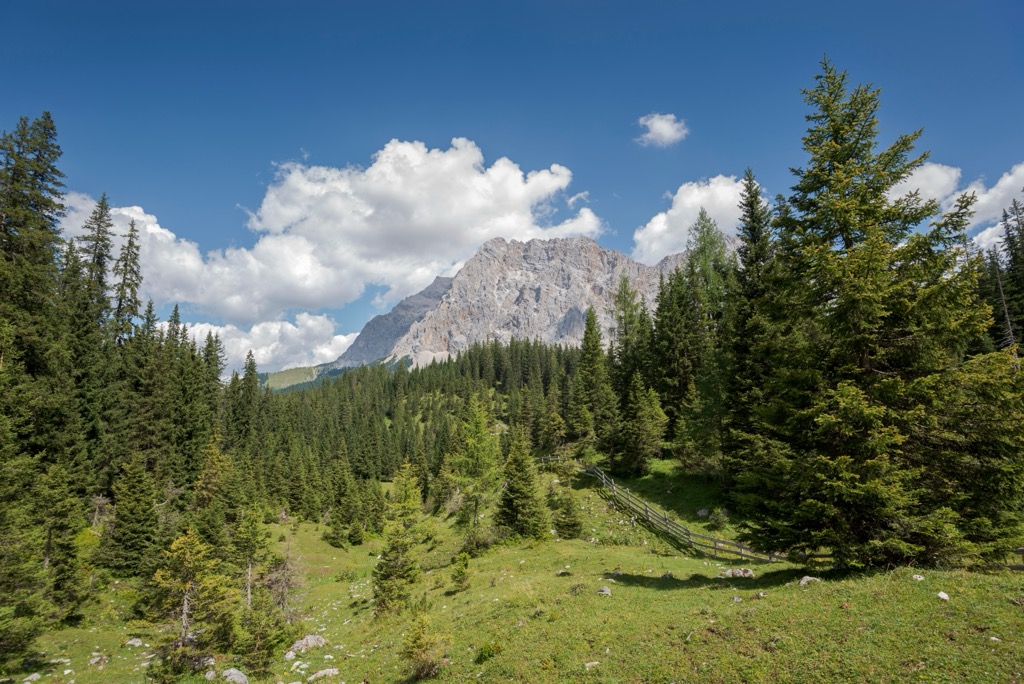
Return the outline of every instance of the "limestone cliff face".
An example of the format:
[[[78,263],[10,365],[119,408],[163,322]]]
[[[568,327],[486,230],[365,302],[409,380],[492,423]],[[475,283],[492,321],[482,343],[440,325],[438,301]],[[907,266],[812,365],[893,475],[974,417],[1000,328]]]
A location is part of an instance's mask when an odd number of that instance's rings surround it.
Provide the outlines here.
[[[396,345],[415,323],[420,320],[431,310],[437,306],[443,297],[450,289],[452,278],[438,276],[426,289],[404,299],[388,313],[376,316],[367,323],[351,346],[334,362],[318,367],[324,370],[351,367],[378,361],[390,357]]]
[[[626,276],[652,309],[661,273],[667,273],[682,262],[682,255],[670,256],[654,267],[641,264],[618,252],[602,248],[590,238],[572,238],[530,241],[526,243],[495,238],[485,243],[454,277],[438,303],[415,321],[383,357],[398,359],[409,357],[417,366],[454,355],[476,342],[496,340],[506,343],[511,339],[536,339],[549,343],[579,345],[582,340],[586,309],[593,306],[606,341],[608,331],[613,325],[610,313],[614,295],[621,277]]]

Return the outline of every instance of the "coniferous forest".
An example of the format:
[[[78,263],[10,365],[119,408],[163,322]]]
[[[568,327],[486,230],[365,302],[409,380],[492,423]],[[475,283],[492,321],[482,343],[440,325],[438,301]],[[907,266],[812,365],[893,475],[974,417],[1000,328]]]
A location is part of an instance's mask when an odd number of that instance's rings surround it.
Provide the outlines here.
[[[946,210],[917,195],[891,192],[928,156],[915,148],[919,130],[883,145],[878,132],[879,91],[849,83],[845,73],[826,61],[806,94],[805,160],[785,197],[764,198],[752,170],[746,170],[738,239],[727,238],[704,212],[692,228],[686,264],[664,279],[654,302],[644,302],[624,279],[615,296],[614,329],[601,331],[591,310],[580,349],[527,341],[480,343],[452,360],[414,369],[401,362],[357,368],[311,386],[275,394],[264,388],[251,353],[242,372],[225,379],[224,352],[219,338],[195,339],[175,309],[163,322],[139,295],[144,281],[135,227],[115,245],[108,199],[97,202],[82,240],[66,241],[59,230],[64,182],[56,124],[48,113],[16,122],[0,141],[0,649],[7,672],[33,662],[40,634],[80,622],[107,584],[120,580],[137,586],[133,613],[162,634],[151,676],[169,680],[201,669],[209,656],[232,653],[254,673],[265,672],[299,633],[294,560],[271,543],[269,523],[317,522],[325,540],[340,549],[383,540],[372,580],[376,613],[402,612],[420,571],[410,553],[423,517],[450,519],[467,542],[453,566],[464,582],[470,558],[498,540],[544,540],[553,526],[579,536],[579,514],[571,487],[543,493],[536,474],[539,457],[581,458],[625,479],[647,475],[658,460],[669,460],[718,488],[751,547],[784,555],[828,553],[839,569],[988,566],[1024,543],[1024,386],[1017,346],[1024,327],[1024,204],[1015,200],[1003,213],[1001,243],[979,253],[966,236],[974,198],[967,194]],[[416,676],[435,674],[429,660]]]

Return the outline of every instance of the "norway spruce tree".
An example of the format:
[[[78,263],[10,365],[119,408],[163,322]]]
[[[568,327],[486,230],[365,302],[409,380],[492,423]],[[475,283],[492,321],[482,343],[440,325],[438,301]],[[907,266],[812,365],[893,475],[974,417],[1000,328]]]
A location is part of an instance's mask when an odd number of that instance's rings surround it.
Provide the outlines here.
[[[542,538],[546,530],[548,521],[545,507],[536,489],[536,474],[534,469],[532,456],[529,451],[529,444],[524,434],[518,432],[512,439],[504,471],[505,482],[495,516],[495,524],[509,529],[514,534],[525,537]]]
[[[114,515],[109,527],[105,532],[101,546],[101,555],[104,565],[128,575],[139,574],[147,567],[153,554],[158,532],[158,520],[156,508],[156,494],[152,479],[141,456],[136,455],[124,464],[120,473],[113,486],[114,502]]]
[[[987,330],[990,312],[977,295],[978,263],[968,252],[964,235],[973,197],[961,198],[947,215],[915,193],[895,198],[890,191],[926,159],[912,151],[919,132],[898,137],[888,148],[878,149],[878,91],[868,86],[848,87],[846,74],[826,61],[814,87],[805,93],[812,111],[803,146],[810,159],[796,172],[796,185],[779,218],[779,280],[774,289],[769,335],[776,350],[738,476],[737,499],[749,517],[745,537],[762,549],[800,551],[830,550],[839,565],[858,566],[914,562],[945,563],[993,554],[996,547],[1019,540],[1024,468],[1020,377],[1005,354],[968,359],[966,353]]]

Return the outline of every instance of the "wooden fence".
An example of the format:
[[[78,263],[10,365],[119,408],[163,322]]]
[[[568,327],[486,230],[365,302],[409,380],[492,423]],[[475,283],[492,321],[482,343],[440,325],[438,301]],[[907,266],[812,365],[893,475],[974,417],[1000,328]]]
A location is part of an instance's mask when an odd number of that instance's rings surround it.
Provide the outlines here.
[[[777,555],[758,552],[738,542],[718,538],[698,533],[670,518],[666,512],[634,494],[628,489],[618,484],[598,467],[588,464],[584,464],[584,473],[598,480],[609,496],[616,504],[632,514],[655,531],[679,546],[689,547],[706,555],[721,559],[729,559],[754,560],[768,562],[786,559]]]
[[[635,515],[637,519],[678,546],[691,548],[706,555],[719,559],[732,560],[736,559],[769,562],[784,561],[790,558],[778,554],[758,552],[741,543],[697,533],[670,518],[665,511],[632,493],[628,488],[622,486],[596,466],[582,463],[584,473],[598,480],[610,499],[621,508]],[[996,567],[1024,571],[1024,547],[1006,550],[1007,555],[1020,555],[1022,564],[998,563]],[[827,561],[831,559],[830,554],[802,554],[799,559],[805,561]],[[563,457],[546,457],[538,460],[543,463],[555,461],[574,460]]]
[[[670,518],[665,511],[632,493],[628,488],[622,486],[596,466],[589,464],[583,464],[585,474],[598,480],[611,500],[644,524],[676,545],[682,547],[687,547],[711,557],[730,560],[736,559],[769,562],[787,560],[776,554],[758,552],[743,544],[698,533]],[[538,459],[542,462],[570,460],[556,457]]]

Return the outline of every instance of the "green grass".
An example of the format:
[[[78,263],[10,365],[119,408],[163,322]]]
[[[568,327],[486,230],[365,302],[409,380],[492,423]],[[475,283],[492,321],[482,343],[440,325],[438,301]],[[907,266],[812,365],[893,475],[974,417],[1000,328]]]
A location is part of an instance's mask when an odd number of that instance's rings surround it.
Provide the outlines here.
[[[712,528],[707,517],[698,516],[698,511],[705,509],[710,511],[717,507],[728,507],[718,483],[699,476],[686,473],[676,459],[656,459],[651,462],[651,473],[639,478],[613,478],[620,484],[635,494],[669,513],[670,517],[696,532],[725,539],[735,539],[739,520],[731,513],[727,524],[719,529]]]
[[[316,379],[317,375],[314,367],[300,367],[267,374],[264,385],[273,390],[277,390],[312,381]]]
[[[822,573],[820,582],[801,587],[797,581],[808,571],[788,564],[754,564],[755,579],[717,579],[719,572],[733,564],[682,556],[609,505],[593,487],[578,488],[587,539],[517,543],[497,546],[471,561],[469,589],[453,591],[449,565],[460,545],[462,534],[447,521],[432,520],[432,541],[416,548],[425,571],[417,589],[434,631],[450,639],[438,681],[592,682],[905,682],[1011,682],[1024,678],[1024,574],[900,569],[888,572],[854,574]],[[304,524],[273,528],[273,538],[299,560],[306,580],[300,597],[307,616],[303,632],[324,635],[329,645],[298,657],[301,667],[280,658],[267,682],[296,682],[324,668],[335,667],[341,672],[320,682],[409,682],[409,664],[400,654],[413,614],[374,620],[370,574],[381,546],[378,540],[343,550],[330,547],[319,538],[323,528]],[[47,659],[68,658],[73,662],[51,666],[43,682],[143,682],[143,654],[152,651],[122,645],[133,635],[151,639],[156,635],[121,623],[132,597],[129,588],[118,584],[102,595],[82,627],[49,634],[41,642]],[[662,500],[689,523],[684,511],[713,502],[697,503],[674,487]],[[86,664],[92,651],[108,653],[112,658],[102,673]],[[659,487],[653,478],[635,489]],[[611,588],[610,597],[597,594],[602,585]],[[218,673],[232,663],[225,659],[217,664]],[[950,595],[948,603],[937,598],[939,590]],[[66,677],[58,674],[68,667],[76,672]]]

